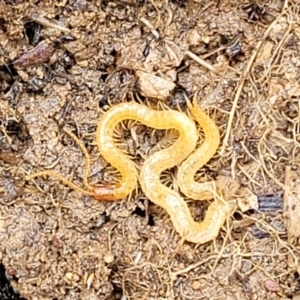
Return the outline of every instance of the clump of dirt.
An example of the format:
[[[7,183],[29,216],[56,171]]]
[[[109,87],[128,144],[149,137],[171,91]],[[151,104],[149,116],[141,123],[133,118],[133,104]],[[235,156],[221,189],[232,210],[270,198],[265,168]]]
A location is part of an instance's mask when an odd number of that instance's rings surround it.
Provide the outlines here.
[[[29,299],[293,299],[300,290],[298,263],[300,251],[298,225],[299,200],[299,56],[300,50],[299,3],[293,0],[277,1],[179,1],[138,0],[118,1],[38,1],[0,1],[0,262],[6,269],[6,276],[20,296]],[[28,175],[40,170],[54,170],[81,187],[86,162],[78,146],[62,129],[68,128],[77,135],[87,148],[93,165],[88,181],[109,183],[117,181],[120,175],[98,154],[94,135],[99,118],[111,105],[132,99],[161,109],[165,106],[186,111],[185,96],[191,96],[199,91],[199,102],[220,128],[222,138],[219,150],[212,160],[197,173],[196,180],[208,180],[226,177],[259,196],[259,210],[236,211],[228,220],[215,241],[202,245],[182,242],[165,211],[149,202],[139,188],[127,199],[115,203],[97,201],[65,186],[53,178],[39,178],[32,181],[27,180]],[[129,120],[117,128],[116,139],[121,149],[140,166],[146,157],[161,147],[167,147],[177,136],[175,132],[155,131]],[[189,201],[189,207],[197,221],[203,217],[207,204]],[[161,180],[176,190],[176,168],[164,172]]]

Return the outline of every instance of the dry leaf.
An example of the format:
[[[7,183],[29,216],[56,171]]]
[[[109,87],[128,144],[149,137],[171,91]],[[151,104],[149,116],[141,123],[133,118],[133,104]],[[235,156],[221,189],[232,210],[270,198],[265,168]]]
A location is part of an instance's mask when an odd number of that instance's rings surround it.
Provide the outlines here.
[[[154,98],[162,100],[166,100],[170,95],[171,91],[175,88],[175,84],[172,82],[152,74],[140,71],[137,71],[136,74],[139,79],[140,88],[143,95],[147,97]]]
[[[266,61],[271,58],[273,47],[274,47],[274,43],[270,41],[267,41],[260,50],[257,55],[257,59],[256,60],[257,62],[262,61]]]
[[[275,77],[270,79],[269,84],[269,99],[270,103],[274,105],[279,97],[283,97],[286,99],[292,97],[300,96],[300,86],[298,82],[294,79],[295,80],[290,80],[280,77]]]
[[[222,195],[223,195],[225,199],[233,199],[233,198],[237,199],[237,203],[242,212],[246,211],[250,209],[258,209],[258,201],[257,196],[252,193],[249,189],[242,186],[236,181],[233,181],[229,178],[225,176],[218,176],[217,181],[217,187],[222,191]]]
[[[284,194],[284,216],[288,239],[289,241],[300,238],[300,182],[299,175],[296,171],[292,171],[290,167],[286,167],[286,188]]]

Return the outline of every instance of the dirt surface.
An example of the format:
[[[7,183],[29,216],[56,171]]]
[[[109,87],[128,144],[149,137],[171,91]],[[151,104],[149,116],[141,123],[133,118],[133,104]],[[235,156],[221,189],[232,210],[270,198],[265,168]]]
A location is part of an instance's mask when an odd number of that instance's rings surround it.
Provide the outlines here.
[[[300,289],[298,227],[291,232],[289,222],[295,209],[281,210],[288,207],[288,199],[297,195],[299,188],[299,94],[300,41],[299,6],[298,1],[210,1],[156,0],[98,1],[94,0],[42,1],[0,0],[0,260],[13,287],[25,299],[195,299],[294,299]],[[199,90],[199,102],[220,128],[222,139],[218,153],[197,175],[197,180],[209,180],[224,176],[263,198],[271,206],[275,196],[285,203],[274,208],[262,210],[237,211],[229,219],[215,241],[200,246],[182,241],[174,229],[167,213],[147,200],[140,189],[128,198],[118,202],[100,202],[71,189],[51,177],[26,180],[28,174],[47,169],[54,170],[81,187],[86,162],[77,144],[61,129],[68,128],[84,142],[92,159],[91,183],[110,183],[118,180],[118,175],[98,153],[94,135],[99,118],[110,105],[133,99],[156,107],[158,99],[171,108],[186,110],[184,95],[191,96]],[[142,125],[128,122],[119,128],[117,139],[124,152],[132,156],[139,166],[160,142],[163,146],[175,135],[162,131],[154,132]],[[194,218],[201,220],[207,205],[198,202],[188,201]],[[176,168],[165,173],[164,182],[176,189]],[[293,181],[293,193],[287,196],[286,172]]]

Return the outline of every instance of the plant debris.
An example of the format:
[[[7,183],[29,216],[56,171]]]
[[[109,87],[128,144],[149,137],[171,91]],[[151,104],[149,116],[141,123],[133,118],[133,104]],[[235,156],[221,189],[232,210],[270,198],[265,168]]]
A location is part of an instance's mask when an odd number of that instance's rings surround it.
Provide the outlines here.
[[[299,128],[300,47],[299,2],[291,0],[261,1],[156,0],[98,1],[73,0],[67,1],[0,1],[0,284],[1,299],[121,299],[295,299],[300,289],[299,272],[300,249],[299,242]],[[28,174],[47,169],[56,171],[76,184],[81,185],[85,167],[84,157],[72,139],[64,133],[63,128],[69,128],[85,145],[91,157],[92,168],[89,178],[91,185],[98,182],[113,183],[120,181],[120,175],[99,155],[95,142],[95,132],[98,120],[109,107],[120,102],[134,100],[158,109],[177,109],[187,112],[184,96],[192,97],[198,91],[200,104],[217,124],[221,134],[221,144],[217,153],[195,176],[198,181],[215,180],[226,187],[226,195],[239,196],[240,206],[227,221],[216,240],[203,246],[181,241],[165,211],[149,202],[139,187],[128,198],[118,202],[100,202],[73,190],[50,178],[37,178],[34,182],[26,180]],[[148,155],[170,145],[177,137],[176,132],[151,129],[130,120],[119,125],[114,135],[120,148],[133,159],[139,169]],[[202,221],[209,203],[186,199],[195,220]],[[162,182],[177,191],[176,168],[163,171]],[[204,134],[199,127],[200,138]],[[5,280],[10,279],[11,287]]]

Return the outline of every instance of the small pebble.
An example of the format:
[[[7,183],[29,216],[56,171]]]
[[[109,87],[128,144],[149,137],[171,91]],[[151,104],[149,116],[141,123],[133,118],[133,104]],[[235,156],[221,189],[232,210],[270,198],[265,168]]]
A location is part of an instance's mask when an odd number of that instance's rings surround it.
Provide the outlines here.
[[[201,286],[199,281],[193,281],[192,286],[193,290],[199,290]]]
[[[106,253],[104,257],[104,261],[108,264],[113,262],[114,261],[114,257],[112,253],[108,252],[109,253]]]
[[[279,283],[273,280],[269,279],[268,279],[264,281],[264,285],[267,290],[271,292],[278,292],[280,291],[280,287]]]

